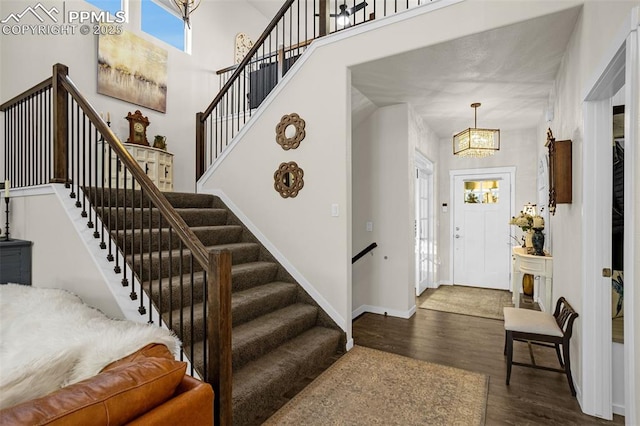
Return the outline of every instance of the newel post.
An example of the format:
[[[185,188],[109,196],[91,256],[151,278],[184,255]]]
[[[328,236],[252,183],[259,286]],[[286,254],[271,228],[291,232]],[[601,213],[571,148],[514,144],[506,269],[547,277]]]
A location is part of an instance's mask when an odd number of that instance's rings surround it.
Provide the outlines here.
[[[330,34],[330,4],[329,0],[319,0],[319,36],[324,36]]]
[[[68,183],[68,178],[67,156],[68,148],[68,93],[60,81],[68,75],[68,67],[61,64],[55,64],[53,68],[52,85],[53,97],[53,175],[51,181],[53,183]]]
[[[232,326],[231,309],[231,252],[227,249],[209,253],[209,264],[207,272],[207,324],[208,362],[207,381],[212,385],[214,392],[214,417],[216,426],[232,426],[232,358],[231,335]]]
[[[204,174],[205,168],[205,141],[204,114],[200,112],[196,114],[196,168],[195,166],[196,174],[196,182]]]

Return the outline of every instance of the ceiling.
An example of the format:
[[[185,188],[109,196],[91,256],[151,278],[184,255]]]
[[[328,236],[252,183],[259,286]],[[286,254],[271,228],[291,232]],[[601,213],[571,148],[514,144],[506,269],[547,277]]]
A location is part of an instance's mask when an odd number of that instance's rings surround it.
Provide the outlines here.
[[[352,67],[353,102],[354,124],[374,110],[371,103],[378,107],[407,102],[432,130],[441,138],[448,138],[460,131],[474,126],[474,112],[470,105],[475,101],[483,104],[478,110],[477,127],[498,128],[504,130],[536,127],[546,111],[559,67],[581,8],[573,8],[561,12],[461,38],[444,43],[362,64]]]

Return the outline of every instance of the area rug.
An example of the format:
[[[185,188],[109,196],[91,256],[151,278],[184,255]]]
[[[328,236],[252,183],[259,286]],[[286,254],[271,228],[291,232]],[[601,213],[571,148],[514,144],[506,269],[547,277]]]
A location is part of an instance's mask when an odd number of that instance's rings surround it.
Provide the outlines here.
[[[509,306],[513,306],[511,292],[504,290],[499,290],[453,285],[443,285],[436,289],[427,289],[425,294],[426,300],[418,307],[426,309],[487,318],[503,320],[503,308]]]
[[[359,346],[355,347],[343,356],[266,421],[265,425],[477,425],[484,425],[488,387],[488,376],[459,369],[426,362]]]

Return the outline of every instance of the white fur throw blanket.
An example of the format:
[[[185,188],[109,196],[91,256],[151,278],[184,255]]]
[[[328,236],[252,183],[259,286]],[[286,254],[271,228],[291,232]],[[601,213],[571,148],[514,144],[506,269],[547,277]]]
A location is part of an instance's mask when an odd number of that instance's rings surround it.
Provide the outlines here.
[[[64,290],[36,288],[17,284],[0,285],[0,409],[43,396],[62,387],[84,380],[97,374],[108,364],[124,357],[151,343],[165,344],[175,355],[179,349],[179,341],[170,331],[159,327],[125,320],[110,319],[98,310],[85,305],[78,297]]]

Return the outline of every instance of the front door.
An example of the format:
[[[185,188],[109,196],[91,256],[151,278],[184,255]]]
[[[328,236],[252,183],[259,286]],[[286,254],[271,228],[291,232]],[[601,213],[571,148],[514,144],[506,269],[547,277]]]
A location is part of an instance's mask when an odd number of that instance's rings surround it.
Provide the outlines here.
[[[452,180],[453,188],[453,284],[507,290],[509,289],[511,256],[510,249],[510,228],[509,221],[512,215],[512,171],[495,172],[488,171],[469,174],[457,173]]]

